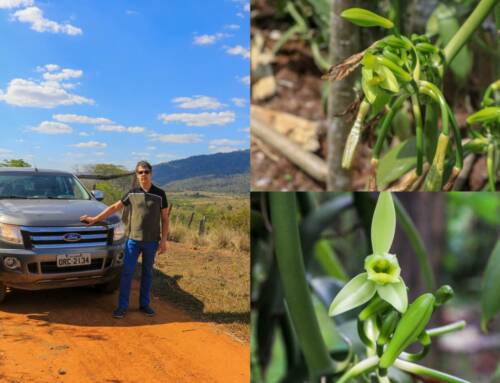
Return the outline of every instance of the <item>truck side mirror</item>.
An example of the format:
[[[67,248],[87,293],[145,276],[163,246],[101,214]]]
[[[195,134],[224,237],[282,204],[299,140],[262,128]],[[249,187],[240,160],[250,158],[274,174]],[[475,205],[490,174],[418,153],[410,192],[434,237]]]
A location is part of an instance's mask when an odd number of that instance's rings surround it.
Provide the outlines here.
[[[104,199],[104,193],[102,191],[98,190],[92,190],[92,193],[96,200],[101,201]]]

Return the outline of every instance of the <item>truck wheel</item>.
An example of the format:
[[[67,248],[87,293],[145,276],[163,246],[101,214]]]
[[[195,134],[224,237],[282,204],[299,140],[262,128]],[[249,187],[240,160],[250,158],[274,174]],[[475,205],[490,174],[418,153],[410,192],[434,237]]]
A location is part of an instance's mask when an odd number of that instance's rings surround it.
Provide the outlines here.
[[[1,282],[0,283],[0,302],[1,304],[4,300],[7,294],[7,289],[5,285]]]
[[[115,292],[119,287],[120,283],[120,274],[116,276],[111,280],[105,283],[97,285],[95,287],[97,291],[106,294],[111,294]]]

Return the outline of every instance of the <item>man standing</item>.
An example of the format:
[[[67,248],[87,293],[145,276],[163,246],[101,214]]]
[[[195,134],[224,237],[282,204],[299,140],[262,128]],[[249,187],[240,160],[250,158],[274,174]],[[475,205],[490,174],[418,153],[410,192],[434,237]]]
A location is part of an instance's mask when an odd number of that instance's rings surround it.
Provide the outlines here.
[[[143,252],[139,309],[148,316],[154,316],[155,312],[150,305],[150,293],[152,285],[153,266],[156,252],[161,253],[165,252],[169,229],[168,204],[165,191],[152,184],[152,167],[147,161],[139,161],[135,170],[139,186],[133,188],[119,201],[108,207],[98,215],[93,217],[84,214],[80,219],[90,225],[94,224],[108,217],[126,206],[130,206],[131,210],[128,239],[125,246],[124,267],[121,277],[118,307],[113,312],[113,318],[123,318],[127,312],[132,281],[135,268],[139,254]]]

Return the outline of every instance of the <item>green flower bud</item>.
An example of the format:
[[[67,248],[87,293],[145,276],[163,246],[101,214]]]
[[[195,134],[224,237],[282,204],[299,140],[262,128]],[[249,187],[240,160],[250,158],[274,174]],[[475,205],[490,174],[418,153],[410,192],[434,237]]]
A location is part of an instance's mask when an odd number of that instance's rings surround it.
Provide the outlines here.
[[[500,107],[493,106],[491,107],[487,107],[469,116],[466,120],[468,124],[481,123],[487,122],[496,121],[500,120]]]
[[[417,340],[424,330],[430,319],[433,312],[435,301],[434,295],[427,293],[417,298],[409,307],[398,323],[393,336],[380,360],[380,367],[385,369],[391,366],[399,355],[411,344]]]
[[[382,255],[378,254],[373,254],[365,258],[365,262],[364,265],[368,276],[368,280],[371,280],[378,284],[384,285],[390,283],[395,283],[400,281],[400,276],[401,270],[399,264],[395,255],[387,253]]]
[[[391,310],[388,314],[383,317],[382,325],[380,329],[380,333],[376,343],[379,345],[383,345],[388,343],[400,319],[399,314],[396,310]]]
[[[436,301],[436,305],[440,306],[447,302],[447,301],[453,297],[454,293],[454,292],[451,286],[447,285],[442,285],[435,293]]]
[[[379,26],[388,29],[393,28],[394,26],[393,22],[387,19],[368,10],[360,8],[350,8],[345,10],[341,13],[341,17],[342,17],[359,26],[366,27],[375,27]]]

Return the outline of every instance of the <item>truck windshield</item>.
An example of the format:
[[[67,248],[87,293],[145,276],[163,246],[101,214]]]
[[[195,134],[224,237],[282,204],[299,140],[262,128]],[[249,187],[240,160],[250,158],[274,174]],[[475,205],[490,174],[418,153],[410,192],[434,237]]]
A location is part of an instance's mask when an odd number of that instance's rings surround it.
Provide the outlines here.
[[[0,174],[0,199],[60,199],[83,200],[88,200],[92,198],[89,194],[76,178],[71,175],[59,174]]]

